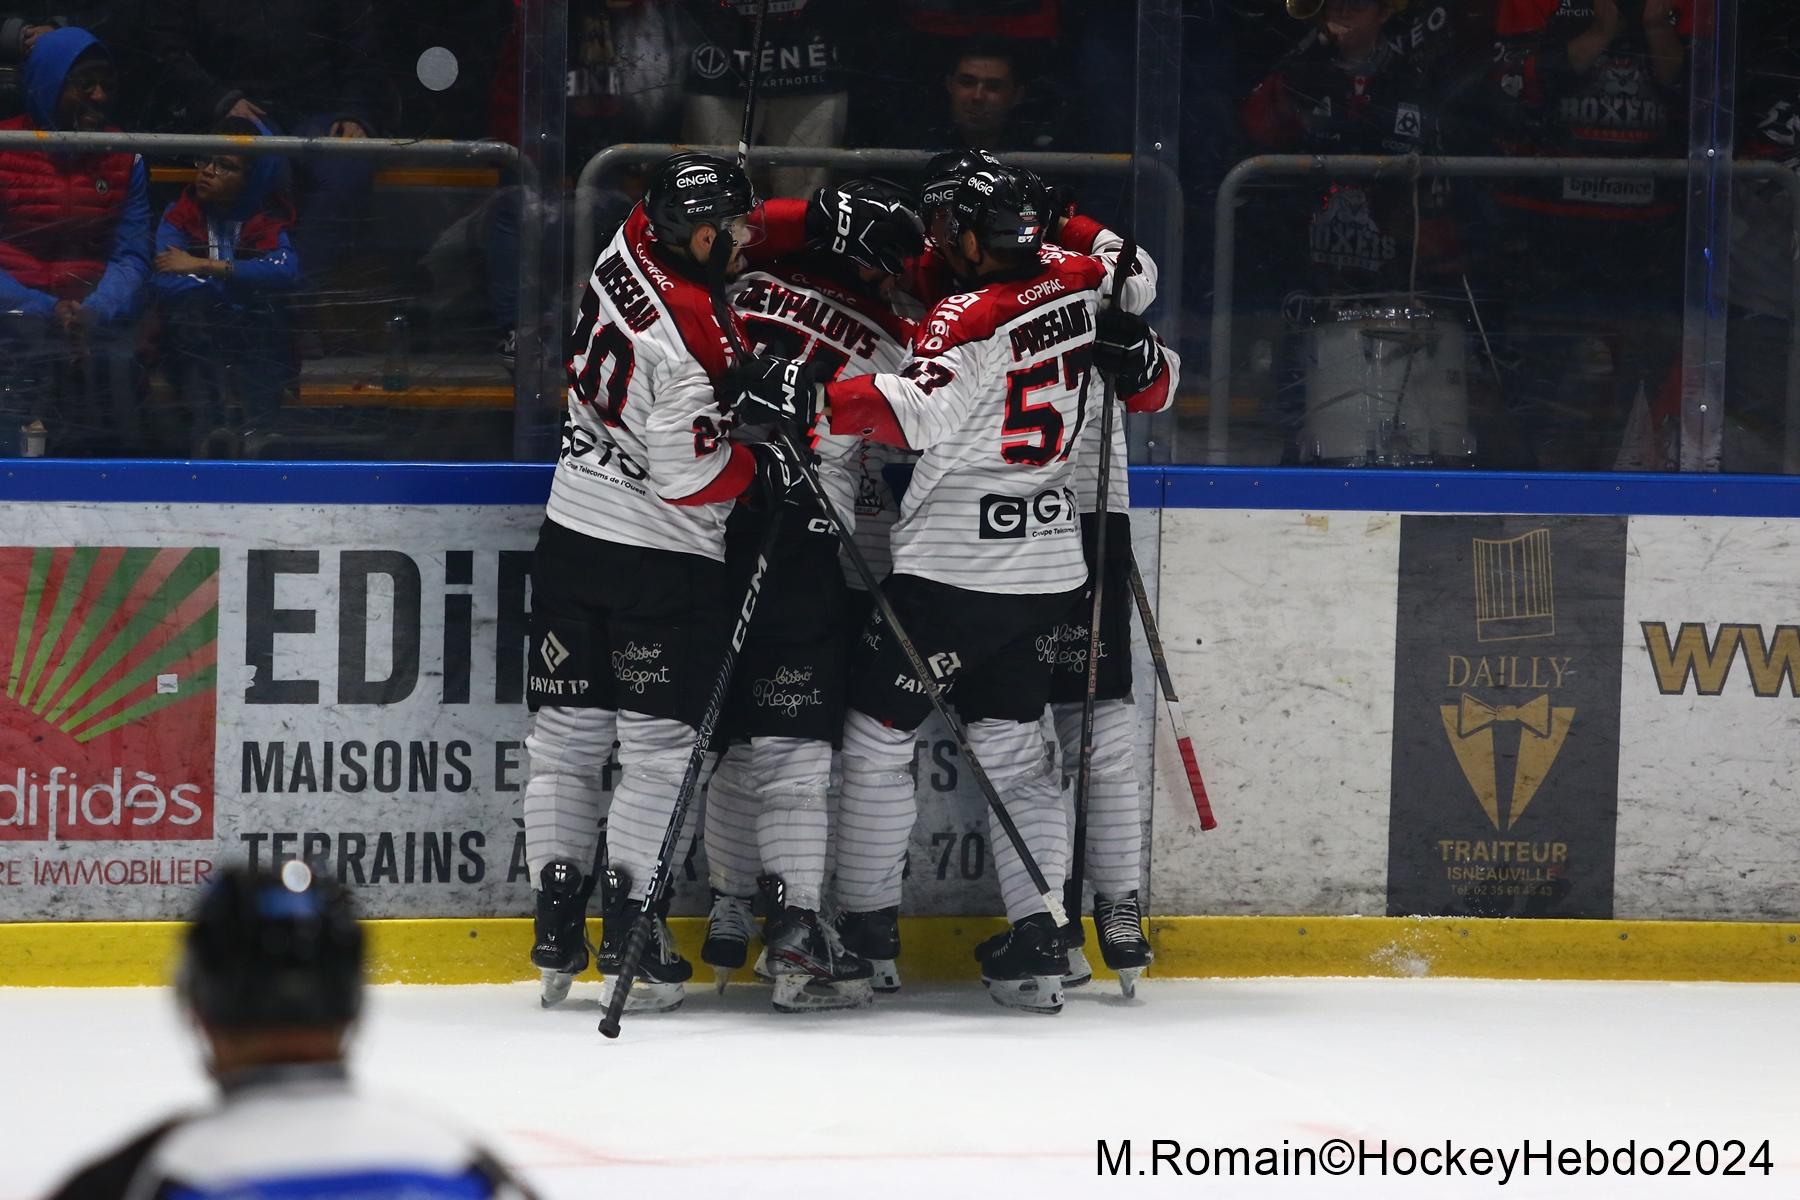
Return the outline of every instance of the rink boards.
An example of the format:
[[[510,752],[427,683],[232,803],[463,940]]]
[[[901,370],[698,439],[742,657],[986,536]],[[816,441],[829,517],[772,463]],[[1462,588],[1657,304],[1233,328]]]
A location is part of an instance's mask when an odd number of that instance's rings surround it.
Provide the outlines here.
[[[1133,534],[1220,826],[1203,834],[1163,722],[1142,640],[1135,648],[1152,902],[1166,965],[1205,973],[1442,971],[1475,940],[1472,974],[1530,965],[1610,928],[1591,920],[1760,922],[1742,954],[1697,924],[1675,934],[1778,978],[1800,961],[1783,923],[1800,917],[1800,807],[1793,804],[1793,709],[1800,691],[1800,623],[1789,582],[1800,575],[1792,485],[1764,480],[1135,470]],[[217,861],[327,855],[376,917],[453,919],[460,945],[510,943],[529,898],[518,809],[523,772],[526,575],[548,474],[542,468],[28,463],[6,469],[0,501],[0,920],[33,923],[171,920]],[[999,908],[981,808],[952,742],[928,726],[917,751],[921,815],[909,860],[908,905],[950,964]],[[703,910],[706,867],[697,854],[680,889],[678,913]]]

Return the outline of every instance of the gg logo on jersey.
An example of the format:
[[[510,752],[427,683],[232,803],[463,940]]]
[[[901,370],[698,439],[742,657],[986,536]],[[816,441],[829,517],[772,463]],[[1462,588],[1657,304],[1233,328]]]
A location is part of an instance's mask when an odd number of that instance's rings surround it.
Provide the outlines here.
[[[1057,535],[1073,531],[1072,517],[1076,510],[1076,499],[1071,489],[1049,489],[1028,498],[990,494],[980,500],[978,537],[983,540],[1006,540]]]

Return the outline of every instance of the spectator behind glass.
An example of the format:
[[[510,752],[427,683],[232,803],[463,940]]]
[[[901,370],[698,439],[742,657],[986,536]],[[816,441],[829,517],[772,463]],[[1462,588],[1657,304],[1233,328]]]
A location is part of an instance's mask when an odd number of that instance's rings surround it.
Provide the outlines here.
[[[238,0],[153,0],[146,22],[146,41],[158,61],[170,99],[168,116],[179,128],[208,130],[228,116],[263,122],[272,132],[307,137],[361,138],[379,135],[381,116],[389,109],[389,87],[379,67],[376,27],[368,0],[266,0],[249,9]],[[372,161],[318,156],[309,158],[300,177],[296,248],[311,277],[329,270],[350,240],[374,174]]]
[[[142,0],[12,0],[0,3],[0,116],[12,116],[25,109],[20,68],[40,37],[54,29],[72,26],[84,29],[109,48],[119,77],[120,93],[114,100],[113,117],[123,128],[140,128],[146,99],[153,85],[152,62],[143,48],[142,23]]]
[[[154,282],[163,319],[170,374],[192,417],[193,453],[205,457],[238,457],[238,443],[245,428],[266,429],[279,408],[283,392],[298,382],[291,328],[282,296],[300,285],[300,266],[288,236],[296,214],[282,187],[288,171],[279,156],[221,155],[200,159],[194,182],[164,211],[155,236]],[[268,131],[262,125],[232,117],[216,132],[254,136]]]
[[[946,65],[924,110],[933,115],[931,121],[894,129],[896,143],[942,151],[980,149],[999,154],[1021,151],[1056,150],[1056,134],[1047,122],[1027,115],[1034,109],[1041,114],[1045,106],[1031,102],[1032,81],[1025,73],[1023,52],[1018,45],[1003,40],[981,38],[960,43],[942,60]]]
[[[844,147],[850,102],[843,61],[845,43],[860,15],[857,5],[838,0],[789,0],[768,4],[753,141],[759,144],[795,147]],[[734,145],[741,133],[753,27],[759,0],[685,0],[685,9],[701,36],[689,59],[685,85],[688,96],[682,139],[691,143]],[[822,168],[794,167],[758,172],[774,196],[805,196],[826,182],[828,172]]]
[[[1476,281],[1506,298],[1507,347],[1501,356],[1518,364],[1504,391],[1531,452],[1517,465],[1576,470],[1658,469],[1672,464],[1679,383],[1677,375],[1683,274],[1682,182],[1607,175],[1603,161],[1581,175],[1509,180],[1494,185],[1494,257]],[[1692,7],[1680,0],[1503,0],[1495,21],[1500,43],[1476,110],[1459,123],[1479,140],[1461,152],[1497,151],[1508,156],[1681,157],[1686,152],[1686,36],[1692,29]]]
[[[1382,29],[1395,12],[1392,0],[1327,0],[1316,32],[1255,88],[1243,108],[1247,141],[1257,152],[1329,155],[1401,155],[1434,149],[1435,123],[1431,92],[1423,76],[1386,40]],[[1357,180],[1332,180],[1322,193],[1284,185],[1267,211],[1282,228],[1274,232],[1278,287],[1288,289],[1303,283],[1321,295],[1404,290],[1410,283],[1415,253],[1427,274],[1446,253],[1447,225],[1429,181],[1418,185],[1419,242],[1413,238],[1415,189],[1409,183],[1373,184]]]
[[[130,153],[0,150],[0,408],[0,455],[19,448],[21,423],[48,430],[49,454],[127,453],[138,441],[138,382],[134,351],[136,322],[149,269],[147,172],[141,159]],[[40,35],[24,68],[28,112],[0,123],[0,129],[105,131],[117,81],[108,52],[85,29],[63,28]]]
[[[287,861],[277,875],[228,865],[204,891],[187,931],[175,989],[182,1014],[198,1032],[207,1071],[219,1087],[216,1105],[166,1119],[70,1176],[49,1200],[138,1200],[211,1197],[388,1200],[530,1200],[531,1193],[513,1174],[461,1132],[385,1099],[363,1095],[350,1078],[346,1057],[364,997],[365,939],[347,892],[298,861]]]
[[[1290,318],[1308,318],[1288,333],[1277,412],[1283,427],[1286,461],[1366,456],[1371,443],[1384,455],[1454,457],[1462,447],[1430,443],[1429,411],[1440,399],[1421,370],[1408,443],[1383,442],[1382,422],[1395,416],[1378,405],[1363,420],[1369,427],[1348,446],[1342,433],[1320,436],[1305,430],[1297,402],[1303,393],[1313,399],[1305,372],[1332,369],[1338,360],[1322,365],[1324,340],[1303,351],[1302,341],[1327,338],[1333,320],[1364,321],[1368,312],[1433,311],[1446,337],[1462,338],[1461,304],[1420,305],[1413,292],[1428,288],[1453,263],[1456,238],[1440,185],[1431,180],[1327,178],[1275,184],[1248,208],[1241,244],[1251,259],[1246,294],[1267,306],[1282,296]],[[1390,0],[1326,0],[1313,33],[1250,93],[1243,114],[1248,144],[1254,152],[1390,156],[1432,152],[1437,145],[1434,94],[1422,74],[1383,33],[1397,6]]]

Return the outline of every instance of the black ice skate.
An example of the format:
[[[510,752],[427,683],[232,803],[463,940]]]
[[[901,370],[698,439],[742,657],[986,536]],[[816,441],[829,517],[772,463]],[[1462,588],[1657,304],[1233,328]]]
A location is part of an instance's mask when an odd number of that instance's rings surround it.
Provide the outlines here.
[[[746,963],[749,940],[756,932],[751,898],[727,895],[714,888],[706,937],[701,950],[701,959],[714,968],[716,989],[722,994],[725,990],[733,971]]]
[[[557,859],[546,864],[542,870],[536,895],[535,938],[530,957],[541,973],[541,1006],[549,1008],[565,1000],[574,980],[589,965],[590,949],[585,932],[585,911],[592,892],[591,881],[583,878],[580,867],[571,860]]]
[[[1115,897],[1095,896],[1095,919],[1103,960],[1108,968],[1118,972],[1122,992],[1128,998],[1134,997],[1137,977],[1153,960],[1153,953],[1144,932],[1138,892],[1134,890]]]
[[[982,943],[975,952],[981,963],[982,979],[996,1003],[1026,1011],[1053,1014],[1060,1012],[1063,1004],[1062,978],[1069,970],[1068,954],[1063,947],[1062,934],[1048,913],[1036,913],[1013,924],[1009,930]]]
[[[1069,960],[1069,969],[1062,981],[1064,989],[1084,986],[1092,981],[1092,970],[1084,951],[1085,933],[1079,914],[1079,905],[1068,910],[1071,915],[1070,923],[1061,929],[1063,944]]]
[[[886,994],[897,993],[902,985],[896,963],[900,948],[897,905],[868,912],[841,911],[835,923],[836,930],[846,949],[854,955],[868,960],[873,970],[872,985],[875,992]]]
[[[863,1007],[872,1003],[872,968],[869,961],[848,951],[832,928],[810,910],[789,906],[764,926],[768,968],[773,978],[773,1006],[777,1011],[790,1013]]]
[[[605,909],[598,965],[607,978],[601,999],[602,1008],[610,1004],[611,990],[619,974],[632,932],[640,920],[649,922],[647,945],[638,965],[638,971],[624,1009],[626,1013],[671,1012],[685,1001],[685,982],[692,976],[692,967],[675,949],[673,936],[663,916],[656,912],[645,913],[642,904],[628,899],[629,880],[619,871],[608,869],[605,879]]]

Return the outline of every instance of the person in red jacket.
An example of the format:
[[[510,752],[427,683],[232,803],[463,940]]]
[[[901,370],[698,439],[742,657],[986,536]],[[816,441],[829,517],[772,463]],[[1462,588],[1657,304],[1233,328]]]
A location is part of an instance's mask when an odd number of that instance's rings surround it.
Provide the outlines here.
[[[38,435],[48,423],[48,449],[54,453],[115,453],[131,447],[136,404],[132,320],[142,306],[149,269],[147,172],[141,158],[131,153],[82,153],[11,150],[0,153],[0,345],[16,410],[0,413],[0,454],[13,452],[17,416]],[[104,131],[117,86],[109,52],[86,31],[70,26],[39,36],[23,73],[29,112],[0,123],[0,129]]]

